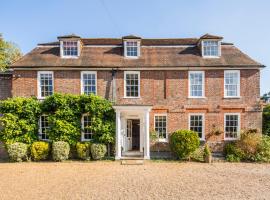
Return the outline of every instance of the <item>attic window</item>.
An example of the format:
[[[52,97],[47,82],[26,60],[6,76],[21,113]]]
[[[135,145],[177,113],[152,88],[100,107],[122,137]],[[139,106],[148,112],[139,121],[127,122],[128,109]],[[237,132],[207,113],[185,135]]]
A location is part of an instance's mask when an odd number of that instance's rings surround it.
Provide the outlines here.
[[[79,56],[78,45],[78,41],[62,41],[62,57],[68,57],[66,58],[73,57],[77,57]]]
[[[139,57],[140,51],[139,46],[139,42],[137,41],[125,41],[125,57],[128,57],[135,58]]]
[[[203,57],[219,57],[220,55],[220,43],[219,41],[211,40],[205,40],[203,41],[202,42],[202,53]]]

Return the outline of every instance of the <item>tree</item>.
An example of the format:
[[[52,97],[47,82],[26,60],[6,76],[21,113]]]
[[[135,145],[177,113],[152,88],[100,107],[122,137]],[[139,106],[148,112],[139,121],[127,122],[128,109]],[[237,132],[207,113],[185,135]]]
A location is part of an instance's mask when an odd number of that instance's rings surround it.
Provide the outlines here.
[[[270,104],[266,106],[265,107],[263,110],[263,134],[268,135],[270,136]]]
[[[268,102],[270,98],[270,92],[266,93],[260,98],[264,101],[267,102]]]
[[[2,36],[2,34],[0,34],[0,71],[4,71],[5,70],[13,63],[19,59],[22,55],[21,51],[18,46],[14,43],[5,41]]]

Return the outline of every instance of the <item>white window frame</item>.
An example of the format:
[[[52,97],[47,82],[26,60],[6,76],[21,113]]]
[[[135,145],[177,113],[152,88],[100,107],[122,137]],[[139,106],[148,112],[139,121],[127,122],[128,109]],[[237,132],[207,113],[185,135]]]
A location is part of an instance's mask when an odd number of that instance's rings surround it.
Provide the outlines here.
[[[96,90],[94,94],[97,95],[97,72],[95,71],[81,71],[81,94],[85,94],[84,91],[84,84],[83,75],[86,74],[94,74],[95,76],[95,84]]]
[[[208,39],[209,40],[202,40],[201,43],[202,57],[205,58],[219,58],[221,55],[221,41]],[[208,42],[206,41],[213,41],[218,42],[218,54],[219,55],[215,56],[204,55],[204,42]]]
[[[157,113],[159,114],[154,114],[154,129],[156,132],[156,126],[155,122],[156,116],[165,116],[166,118],[166,138],[159,138],[159,134],[158,137],[158,142],[168,142],[168,120],[167,113]]]
[[[40,83],[41,79],[41,74],[52,74],[52,95],[54,92],[54,72],[52,71],[38,71],[38,78],[37,83],[38,95],[38,99],[44,99],[47,97],[42,97],[41,94],[41,87]]]
[[[61,40],[60,43],[60,54],[61,58],[68,58],[66,59],[70,58],[74,58],[72,59],[76,58],[75,59],[79,57],[81,52],[81,48],[80,48],[81,46],[80,41],[74,40]],[[64,42],[77,42],[77,55],[64,55]]]
[[[240,138],[241,122],[241,114],[239,113],[224,113],[224,140],[228,141],[232,141],[237,140]],[[230,115],[237,115],[238,117],[238,122],[237,133],[237,137],[235,138],[230,138],[226,137],[226,116],[227,116]]]
[[[205,98],[205,71],[189,71],[188,74],[188,92],[189,98]],[[202,75],[202,96],[191,96],[191,80],[190,75],[193,73],[201,73]]]
[[[84,117],[87,116],[91,116],[87,113],[84,113],[81,118],[81,126],[82,130],[81,131],[81,141],[91,141],[94,139],[85,139],[84,134],[85,134],[84,131]],[[93,132],[92,131],[91,135],[95,134]]]
[[[42,124],[41,117],[45,117],[43,116],[48,117],[48,115],[44,114],[42,114],[39,118],[39,130],[38,134],[39,140],[45,141],[49,141],[49,139],[42,139],[42,135],[41,137],[42,133],[42,129],[41,124]],[[45,135],[48,137],[46,133]]]
[[[189,117],[188,121],[189,119],[188,124],[189,130],[191,130],[191,125],[190,120],[191,122],[191,116],[202,116],[202,138],[201,136],[200,141],[205,141],[205,113],[189,113]]]
[[[124,71],[124,98],[140,98],[140,71]],[[128,74],[137,74],[138,76],[138,96],[133,96],[135,97],[131,96],[127,96],[126,93],[126,75]]]
[[[129,58],[135,58],[135,59],[139,57],[140,55],[140,41],[136,40],[125,40],[124,43],[124,57]],[[137,44],[137,56],[128,56],[127,53],[127,42],[136,42]]]
[[[224,70],[224,75],[223,80],[224,82],[223,86],[224,84],[224,98],[239,98],[241,97],[240,92],[241,79],[240,74],[240,70]],[[237,92],[237,96],[228,96],[227,93],[226,88],[226,84],[225,77],[226,73],[238,73],[237,77],[238,77]]]

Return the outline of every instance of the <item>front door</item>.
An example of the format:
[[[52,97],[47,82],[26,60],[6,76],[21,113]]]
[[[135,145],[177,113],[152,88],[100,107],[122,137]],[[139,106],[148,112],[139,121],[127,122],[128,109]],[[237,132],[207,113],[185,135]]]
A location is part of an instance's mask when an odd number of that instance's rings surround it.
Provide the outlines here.
[[[140,150],[140,120],[138,119],[127,119],[126,136],[125,141],[126,151],[135,151]]]

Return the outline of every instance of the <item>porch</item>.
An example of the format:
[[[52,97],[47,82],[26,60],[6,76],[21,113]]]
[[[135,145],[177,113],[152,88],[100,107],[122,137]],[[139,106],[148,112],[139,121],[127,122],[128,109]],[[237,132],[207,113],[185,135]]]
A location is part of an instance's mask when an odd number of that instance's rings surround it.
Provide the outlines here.
[[[116,110],[116,150],[115,159],[117,160],[121,159],[130,158],[130,157],[135,158],[150,159],[150,151],[149,118],[149,114],[151,110],[152,106],[132,105],[117,105],[112,107]]]

